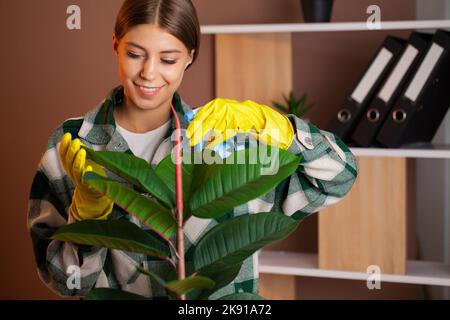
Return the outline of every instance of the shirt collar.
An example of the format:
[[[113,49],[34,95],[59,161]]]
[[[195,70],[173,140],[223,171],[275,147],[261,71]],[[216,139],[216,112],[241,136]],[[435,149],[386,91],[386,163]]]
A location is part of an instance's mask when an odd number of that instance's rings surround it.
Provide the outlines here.
[[[116,128],[114,116],[114,107],[122,102],[124,98],[124,93],[123,86],[119,85],[110,91],[106,98],[101,102],[100,106],[86,114],[79,132],[78,136],[93,144],[106,144],[106,150],[111,151],[119,151],[126,152],[128,148],[127,144],[122,136]],[[184,116],[193,109],[182,100],[178,92],[175,92],[172,99],[172,103],[180,121],[180,125],[181,129],[187,129],[189,123]],[[175,119],[172,114],[169,129],[163,139],[170,137],[175,129]]]

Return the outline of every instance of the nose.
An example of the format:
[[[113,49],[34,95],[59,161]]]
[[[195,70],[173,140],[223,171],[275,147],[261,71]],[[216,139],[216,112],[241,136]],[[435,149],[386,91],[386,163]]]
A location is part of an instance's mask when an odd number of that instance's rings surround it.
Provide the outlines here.
[[[155,79],[156,74],[157,70],[157,65],[156,67],[155,59],[147,59],[145,61],[140,74],[141,78],[142,78],[145,80],[151,81]]]

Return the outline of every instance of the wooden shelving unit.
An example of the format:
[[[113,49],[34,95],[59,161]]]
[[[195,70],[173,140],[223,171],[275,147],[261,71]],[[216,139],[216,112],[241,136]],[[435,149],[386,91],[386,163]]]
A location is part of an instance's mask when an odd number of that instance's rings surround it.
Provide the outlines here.
[[[276,251],[261,251],[259,259],[259,272],[264,275],[263,291],[269,298],[281,298],[296,299],[295,276],[366,280],[369,275],[365,272],[368,265],[375,264],[382,266],[381,281],[425,285],[450,286],[450,265],[438,262],[407,260],[407,215],[414,213],[407,200],[410,196],[409,164],[417,158],[440,159],[450,159],[450,146],[436,146],[431,147],[396,149],[366,148],[351,148],[361,166],[359,180],[347,197],[319,213],[319,254]],[[365,22],[271,24],[222,25],[206,25],[201,27],[202,34],[215,35],[216,55],[216,96],[225,96],[237,99],[254,99],[266,104],[281,98],[281,92],[287,92],[292,89],[292,57],[291,34],[295,32],[317,32],[450,29],[450,20],[424,20],[420,21],[382,21],[379,29],[369,29]]]

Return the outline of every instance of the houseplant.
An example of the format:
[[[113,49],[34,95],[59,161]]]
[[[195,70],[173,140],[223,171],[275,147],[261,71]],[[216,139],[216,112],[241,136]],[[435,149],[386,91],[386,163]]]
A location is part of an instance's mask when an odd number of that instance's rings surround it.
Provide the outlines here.
[[[284,112],[288,114],[293,114],[300,118],[302,118],[306,112],[312,108],[314,104],[310,103],[311,104],[306,105],[307,95],[303,94],[299,99],[296,98],[294,92],[290,90],[289,97],[283,94],[284,102],[285,104],[274,101],[271,102],[275,107]]]
[[[152,230],[152,234],[146,232],[131,222],[123,220],[86,220],[61,227],[51,238],[71,242],[139,253],[170,262],[173,269],[171,278],[164,279],[149,270],[138,269],[167,289],[167,297],[173,299],[208,299],[212,294],[232,281],[239,271],[243,261],[264,246],[285,238],[297,227],[300,221],[276,212],[265,212],[234,217],[216,225],[201,238],[196,245],[191,268],[185,268],[184,249],[182,245],[184,223],[192,216],[203,219],[220,217],[234,208],[270,191],[282,181],[294,173],[299,164],[300,158],[286,151],[273,147],[267,147],[270,152],[261,152],[259,146],[233,152],[227,159],[232,158],[234,162],[208,164],[192,161],[199,156],[203,157],[212,150],[183,154],[183,162],[178,157],[174,163],[170,154],[154,168],[142,159],[126,153],[95,151],[83,145],[90,158],[132,184],[135,190],[117,181],[89,172],[83,178],[94,188],[107,196],[128,213],[135,216]],[[145,297],[114,289],[92,289],[86,297],[94,299],[141,299]],[[261,168],[275,153],[278,163],[277,170],[269,174]],[[221,298],[228,299],[260,299],[259,295],[248,293],[238,293]],[[264,158],[253,162],[255,156]],[[177,242],[172,240],[177,234]],[[178,148],[177,156],[181,155]]]

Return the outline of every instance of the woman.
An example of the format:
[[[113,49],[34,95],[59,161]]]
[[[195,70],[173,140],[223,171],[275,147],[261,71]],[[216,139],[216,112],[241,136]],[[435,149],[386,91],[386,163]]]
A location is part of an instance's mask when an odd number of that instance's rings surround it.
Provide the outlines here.
[[[48,239],[58,228],[69,223],[86,219],[127,219],[147,230],[138,220],[128,215],[107,198],[87,187],[82,180],[84,172],[91,170],[104,174],[102,168],[86,158],[86,152],[80,148],[81,142],[95,149],[131,153],[155,165],[169,154],[174,144],[170,138],[175,128],[175,124],[170,104],[172,103],[181,121],[182,129],[187,129],[186,138],[190,138],[191,145],[200,143],[207,129],[216,129],[225,134],[228,128],[235,134],[237,128],[246,130],[252,127],[260,132],[264,129],[278,128],[278,136],[255,135],[259,140],[276,142],[283,148],[303,158],[298,170],[271,192],[234,209],[230,216],[266,211],[277,211],[296,218],[304,217],[340,200],[350,189],[358,175],[354,156],[338,138],[292,115],[284,116],[270,108],[247,100],[241,103],[233,100],[215,99],[201,108],[190,125],[192,110],[177,93],[185,71],[195,60],[199,51],[200,30],[196,12],[190,0],[126,0],[120,9],[113,36],[113,46],[118,62],[121,85],[113,89],[102,103],[83,117],[66,120],[54,131],[33,181],[30,197],[28,223],[33,242],[39,276],[46,285],[61,295],[84,295],[93,287],[113,287],[151,297],[165,296],[165,290],[135,269],[136,264],[153,271],[164,277],[169,269],[167,263],[127,252],[74,244]],[[209,298],[213,298],[236,292],[258,292],[257,254],[246,260],[234,281]],[[201,236],[218,222],[193,217],[186,222],[186,257],[190,254]],[[200,131],[193,123],[200,123]],[[221,140],[211,142],[211,147]],[[227,134],[222,140],[231,137]]]

